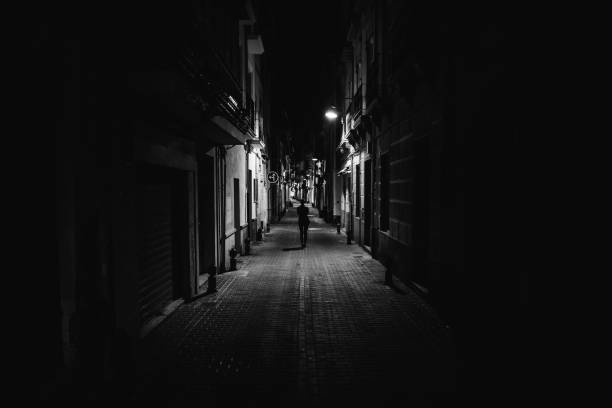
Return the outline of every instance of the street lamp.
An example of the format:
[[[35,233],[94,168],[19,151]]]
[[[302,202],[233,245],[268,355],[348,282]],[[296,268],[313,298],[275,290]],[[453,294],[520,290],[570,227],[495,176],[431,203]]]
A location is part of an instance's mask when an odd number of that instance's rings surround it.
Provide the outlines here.
[[[334,120],[338,117],[338,113],[337,109],[333,106],[331,106],[326,110],[325,115],[325,117],[329,120]]]

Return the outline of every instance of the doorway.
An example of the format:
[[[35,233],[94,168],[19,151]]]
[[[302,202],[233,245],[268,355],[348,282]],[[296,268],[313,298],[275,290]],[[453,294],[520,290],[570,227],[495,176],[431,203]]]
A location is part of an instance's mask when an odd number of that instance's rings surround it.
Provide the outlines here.
[[[247,170],[247,180],[246,184],[247,192],[246,204],[247,208],[247,219],[246,221],[248,225],[248,236],[251,241],[254,240],[255,234],[253,230],[253,224],[252,220],[253,216],[252,210],[253,204],[253,185],[252,170]]]
[[[215,267],[215,252],[216,248],[215,241],[215,217],[216,217],[214,204],[215,196],[215,175],[214,171],[215,161],[214,157],[207,156],[203,156],[198,163],[199,170],[198,181],[199,198],[198,201],[198,211],[200,246],[200,268],[199,275],[201,276],[209,272],[212,267]]]
[[[188,269],[188,225],[187,196],[187,179],[185,172],[153,166],[144,166],[137,186],[138,196],[139,231],[140,239],[138,259],[138,306],[141,325],[146,323],[172,301],[186,295],[185,286]]]
[[[238,178],[234,178],[234,217],[235,239],[235,249],[239,252],[241,252],[241,248],[240,211],[240,181]]]

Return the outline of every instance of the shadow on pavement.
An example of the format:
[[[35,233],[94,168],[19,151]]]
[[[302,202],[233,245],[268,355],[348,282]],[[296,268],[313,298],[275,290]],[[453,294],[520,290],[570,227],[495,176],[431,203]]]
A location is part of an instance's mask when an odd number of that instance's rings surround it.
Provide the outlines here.
[[[284,248],[281,250],[285,251],[300,250],[301,250],[304,248],[300,246],[298,247],[294,247]]]

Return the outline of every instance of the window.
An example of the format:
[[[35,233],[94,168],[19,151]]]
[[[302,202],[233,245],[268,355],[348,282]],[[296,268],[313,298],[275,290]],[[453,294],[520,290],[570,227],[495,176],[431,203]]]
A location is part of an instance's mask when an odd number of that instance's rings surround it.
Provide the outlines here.
[[[353,92],[353,78],[354,74],[353,65],[351,65],[350,71],[348,75],[347,74],[348,80],[346,84],[347,88],[346,89],[346,95],[348,95],[350,99],[351,96],[352,98]]]
[[[247,98],[250,98],[252,102],[253,100],[253,96],[252,98],[253,91],[252,86],[253,88],[253,72],[249,70],[250,71],[247,71],[245,88],[247,96]]]
[[[366,31],[366,55],[367,63],[368,67],[375,61],[376,57],[375,34],[376,20],[376,10],[374,5],[370,11],[369,20]]]
[[[375,60],[375,44],[374,37],[373,35],[368,38],[366,46],[367,60],[368,67],[372,65],[372,64]]]
[[[349,211],[347,201],[347,175],[343,173],[342,178],[342,207],[343,211],[347,212]]]
[[[357,92],[357,88],[358,89],[362,82],[361,74],[362,68],[361,40],[354,44],[354,88],[353,93]]]
[[[384,153],[386,154],[381,155],[381,178],[380,182],[381,184],[380,189],[381,193],[380,198],[380,230],[387,231],[389,230],[389,164],[388,153]]]
[[[240,227],[240,186],[239,180],[238,178],[234,178],[234,227],[237,229],[241,228]]]

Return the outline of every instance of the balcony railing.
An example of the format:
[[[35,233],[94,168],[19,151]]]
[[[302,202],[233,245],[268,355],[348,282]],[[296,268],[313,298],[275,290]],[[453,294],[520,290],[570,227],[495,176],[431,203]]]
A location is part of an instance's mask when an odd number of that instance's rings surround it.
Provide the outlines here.
[[[252,132],[254,128],[254,106],[251,99],[247,98],[246,106],[242,107],[242,91],[226,66],[216,52],[195,28],[189,42],[185,47],[180,59],[181,68],[190,80],[197,95],[193,99],[194,103],[201,105],[203,109],[210,110],[212,114],[222,115],[243,133]]]

